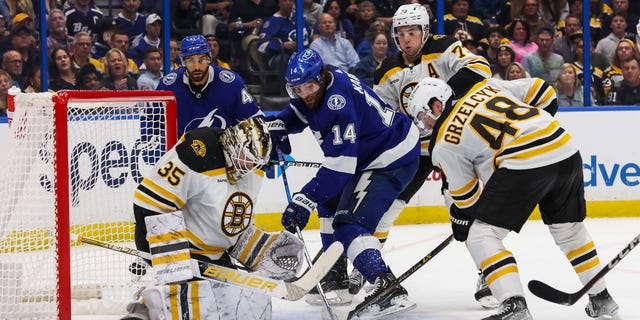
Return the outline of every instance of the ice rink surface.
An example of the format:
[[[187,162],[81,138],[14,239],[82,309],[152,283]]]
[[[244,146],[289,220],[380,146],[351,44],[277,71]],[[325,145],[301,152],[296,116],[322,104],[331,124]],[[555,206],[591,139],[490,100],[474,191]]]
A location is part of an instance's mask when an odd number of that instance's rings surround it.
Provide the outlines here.
[[[410,299],[417,303],[417,308],[405,313],[395,315],[391,319],[398,320],[406,319],[419,320],[444,319],[448,320],[479,319],[493,314],[495,310],[483,310],[473,297],[477,276],[473,262],[463,243],[454,241],[444,250],[406,280],[403,284],[408,291]],[[584,311],[588,298],[584,297],[572,306],[557,305],[540,299],[529,292],[525,285],[532,279],[543,281],[555,288],[570,293],[578,291],[582,286],[567,260],[555,245],[542,221],[528,221],[520,234],[511,233],[505,240],[506,249],[513,252],[517,261],[529,308],[534,318],[542,320],[563,320],[590,319]],[[444,240],[450,232],[450,224],[424,224],[393,227],[382,254],[396,275],[400,275]],[[636,248],[626,257],[605,277],[610,293],[620,306],[619,320],[640,320],[640,248]],[[640,218],[605,218],[601,219],[587,219],[585,223],[596,244],[602,267],[614,258],[640,231]],[[293,302],[273,299],[273,320],[304,320],[321,319],[321,308],[308,305],[302,300]],[[318,230],[302,231],[312,256],[320,246]],[[112,320],[120,317],[76,316],[73,320]],[[339,307],[340,310],[348,310],[364,299],[364,292],[360,292],[350,307]]]

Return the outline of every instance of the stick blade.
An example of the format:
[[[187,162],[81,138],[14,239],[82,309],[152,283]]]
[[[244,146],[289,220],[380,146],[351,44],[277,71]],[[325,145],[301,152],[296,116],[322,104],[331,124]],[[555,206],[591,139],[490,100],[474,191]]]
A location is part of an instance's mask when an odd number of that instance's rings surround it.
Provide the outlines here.
[[[528,284],[528,288],[532,293],[540,298],[548,301],[554,303],[562,305],[569,306],[573,305],[577,300],[573,295],[565,292],[560,291],[540,281],[536,280],[531,280]]]

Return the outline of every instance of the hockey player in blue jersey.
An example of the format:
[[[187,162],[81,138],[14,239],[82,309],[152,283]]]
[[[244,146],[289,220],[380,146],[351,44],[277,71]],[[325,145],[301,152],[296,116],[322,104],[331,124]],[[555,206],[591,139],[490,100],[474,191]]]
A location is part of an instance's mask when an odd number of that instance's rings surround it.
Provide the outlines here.
[[[180,48],[180,57],[183,66],[164,76],[156,90],[169,90],[175,94],[177,101],[178,135],[181,135],[190,130],[200,127],[215,127],[223,129],[232,126],[245,119],[257,116],[263,116],[256,103],[254,98],[248,91],[243,80],[236,72],[216,66],[211,64],[210,47],[203,35],[192,35],[184,38]]]
[[[319,144],[325,156],[323,164],[314,177],[298,192],[294,194],[282,217],[282,224],[288,230],[294,232],[305,227],[311,214],[317,207],[338,196],[337,211],[319,210],[323,248],[327,248],[333,241],[340,241],[344,246],[347,257],[369,282],[375,284],[374,295],[390,286],[395,278],[381,256],[380,243],[373,234],[381,217],[415,174],[419,156],[419,132],[407,116],[396,112],[370,89],[355,77],[332,66],[325,65],[317,52],[311,49],[306,49],[291,56],[285,74],[287,89],[291,96],[290,104],[275,117],[282,121],[288,133],[298,133],[309,126]],[[358,315],[386,315],[414,308],[415,304],[407,299],[407,290],[399,286]]]

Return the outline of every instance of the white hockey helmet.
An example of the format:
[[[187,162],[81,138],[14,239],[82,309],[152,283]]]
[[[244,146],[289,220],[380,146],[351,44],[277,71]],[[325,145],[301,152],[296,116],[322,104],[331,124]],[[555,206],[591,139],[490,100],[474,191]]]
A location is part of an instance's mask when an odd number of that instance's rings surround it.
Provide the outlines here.
[[[415,120],[420,112],[424,112],[427,114],[432,114],[431,105],[435,99],[436,99],[442,102],[443,108],[447,104],[448,100],[452,98],[453,92],[450,86],[442,80],[430,77],[425,77],[417,83],[408,99],[408,112]]]
[[[405,5],[401,5],[394,14],[392,21],[392,36],[398,48],[400,48],[399,40],[395,30],[399,27],[406,26],[419,25],[423,33],[423,46],[426,39],[424,36],[429,32],[429,16],[425,7],[420,4],[407,4]]]
[[[221,136],[221,143],[227,164],[227,174],[232,184],[247,174],[262,167],[268,163],[272,146],[272,143],[266,122],[261,118],[250,118],[240,122],[235,126],[225,129]]]

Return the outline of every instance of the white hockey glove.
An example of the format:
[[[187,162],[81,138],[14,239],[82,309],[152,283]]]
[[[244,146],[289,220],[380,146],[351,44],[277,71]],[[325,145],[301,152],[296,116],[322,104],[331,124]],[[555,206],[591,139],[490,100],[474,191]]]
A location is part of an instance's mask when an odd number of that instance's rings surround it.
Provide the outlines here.
[[[233,248],[229,253],[233,257],[246,266],[267,276],[277,279],[288,279],[296,276],[302,267],[303,251],[304,244],[294,235],[286,231],[275,234],[268,233],[252,225],[241,235]]]

